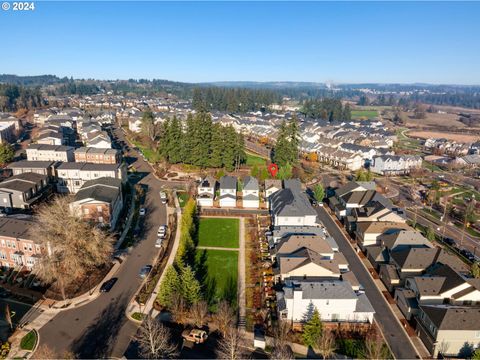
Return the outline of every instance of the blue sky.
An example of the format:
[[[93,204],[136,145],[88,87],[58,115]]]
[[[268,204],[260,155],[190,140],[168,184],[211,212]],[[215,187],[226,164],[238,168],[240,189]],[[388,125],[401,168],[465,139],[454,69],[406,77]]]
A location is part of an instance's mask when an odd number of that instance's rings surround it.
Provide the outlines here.
[[[372,82],[412,82],[480,84],[480,27],[478,23],[480,3],[420,2],[195,2],[37,2],[34,12],[0,11],[0,32],[3,36],[0,51],[0,73],[11,73],[23,75],[50,74],[87,78],[112,79],[123,78],[156,78],[194,82],[232,80],[257,81]]]

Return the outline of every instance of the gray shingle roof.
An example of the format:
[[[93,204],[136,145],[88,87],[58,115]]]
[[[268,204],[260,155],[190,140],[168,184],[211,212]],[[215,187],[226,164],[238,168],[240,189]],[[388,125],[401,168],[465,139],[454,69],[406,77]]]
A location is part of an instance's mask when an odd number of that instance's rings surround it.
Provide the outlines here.
[[[222,176],[220,180],[220,189],[232,189],[236,190],[236,185],[237,181],[236,177],[230,176]]]
[[[311,205],[305,193],[293,190],[289,188],[285,188],[278,191],[272,194],[270,202],[272,211],[275,216],[295,216],[318,215],[314,209]]]
[[[103,177],[85,182],[81,189],[77,192],[75,196],[74,201],[79,201],[84,199],[91,198],[97,200],[111,203],[117,198],[119,193],[121,190],[121,180],[107,177]]]
[[[302,290],[302,299],[356,299],[357,296],[348,282],[334,280],[330,281],[324,280],[325,281],[313,282],[303,281],[299,282],[295,282],[295,290]],[[285,286],[284,289],[285,298],[289,299],[293,297],[293,288]]]
[[[243,187],[244,190],[259,190],[259,185],[257,179],[251,176],[248,176],[244,178],[243,183],[244,184]]]
[[[480,307],[468,307],[445,305],[420,305],[420,307],[439,330],[475,330],[480,331]]]

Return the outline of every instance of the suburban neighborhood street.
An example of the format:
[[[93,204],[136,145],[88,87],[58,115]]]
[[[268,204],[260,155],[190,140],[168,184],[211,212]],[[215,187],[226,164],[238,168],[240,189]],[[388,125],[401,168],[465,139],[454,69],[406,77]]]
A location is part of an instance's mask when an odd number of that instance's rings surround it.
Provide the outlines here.
[[[102,294],[95,300],[86,305],[59,313],[56,317],[40,330],[41,342],[61,354],[65,351],[72,351],[80,358],[122,357],[137,329],[137,325],[128,320],[125,314],[126,307],[143,282],[138,275],[141,267],[152,262],[159,250],[155,246],[158,226],[166,223],[166,206],[161,204],[160,197],[161,183],[154,177],[148,164],[139,157],[133,164],[139,173],[149,173],[139,183],[149,185],[145,205],[147,210],[144,233],[144,238],[133,246],[132,250],[115,275],[119,279],[110,292]],[[132,153],[133,149],[127,156],[138,157]],[[117,130],[116,135],[121,132]]]
[[[371,276],[365,268],[359,258],[350,245],[349,241],[328,213],[323,207],[317,207],[318,218],[323,223],[330,234],[336,241],[340,252],[344,255],[348,262],[351,270],[365,289],[365,292],[375,310],[375,319],[381,328],[385,338],[393,354],[396,359],[413,359],[419,357],[414,347],[380,291],[375,284]]]

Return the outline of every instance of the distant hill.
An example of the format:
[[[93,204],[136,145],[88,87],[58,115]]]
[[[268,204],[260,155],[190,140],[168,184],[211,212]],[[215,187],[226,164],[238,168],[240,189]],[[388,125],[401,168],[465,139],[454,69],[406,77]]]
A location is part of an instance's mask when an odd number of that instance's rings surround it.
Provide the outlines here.
[[[27,76],[20,76],[8,74],[0,74],[0,83],[12,84],[26,86],[41,86],[55,84],[68,81],[67,77],[62,79],[54,75],[49,75]]]

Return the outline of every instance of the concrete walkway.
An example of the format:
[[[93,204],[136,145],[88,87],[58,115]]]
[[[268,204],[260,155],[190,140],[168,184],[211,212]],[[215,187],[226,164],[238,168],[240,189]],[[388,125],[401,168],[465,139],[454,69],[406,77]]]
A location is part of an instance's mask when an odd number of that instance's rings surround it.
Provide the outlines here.
[[[246,278],[245,239],[245,223],[244,218],[240,218],[240,224],[239,245],[240,249],[238,259],[238,278],[237,282],[238,290],[238,305],[239,317],[238,326],[245,329],[246,321]]]

